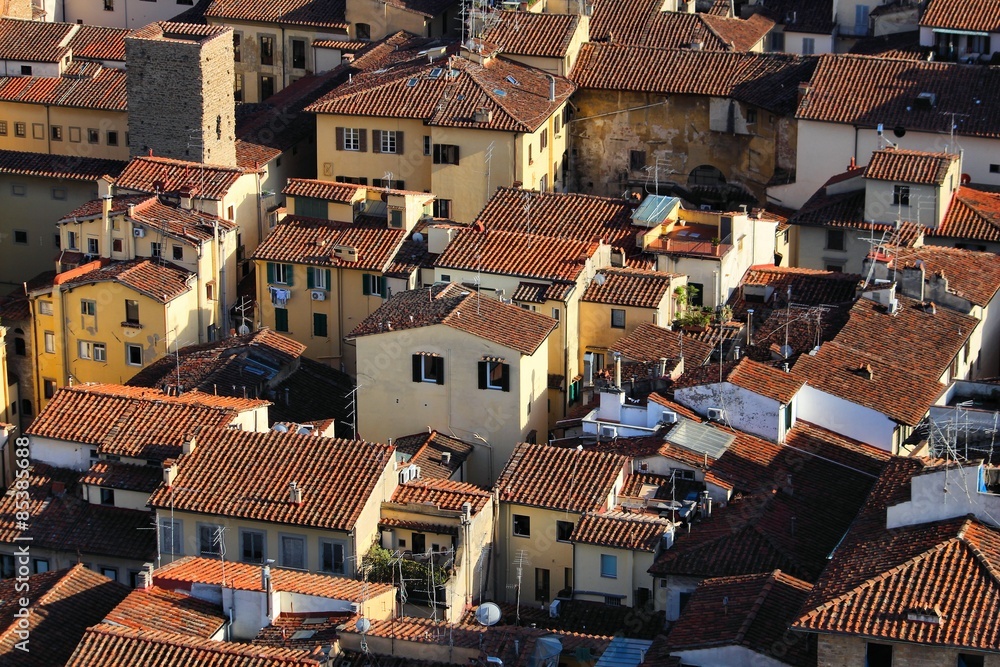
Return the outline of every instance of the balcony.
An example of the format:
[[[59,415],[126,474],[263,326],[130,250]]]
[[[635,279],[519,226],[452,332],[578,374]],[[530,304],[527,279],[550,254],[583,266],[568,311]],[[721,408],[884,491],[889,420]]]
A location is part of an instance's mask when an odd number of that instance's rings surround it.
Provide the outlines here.
[[[667,235],[651,241],[645,247],[645,251],[654,252],[701,255],[715,257],[720,257],[728,253],[733,246],[726,243],[713,244],[710,240],[704,241],[687,240],[672,238]]]

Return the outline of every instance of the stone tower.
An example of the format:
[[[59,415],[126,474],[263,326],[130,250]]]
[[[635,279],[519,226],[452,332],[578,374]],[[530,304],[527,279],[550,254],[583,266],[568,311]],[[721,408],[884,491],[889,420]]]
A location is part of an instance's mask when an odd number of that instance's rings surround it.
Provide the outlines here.
[[[126,63],[131,156],[149,154],[207,164],[236,167],[233,33],[229,27],[159,22],[148,25],[126,38]]]

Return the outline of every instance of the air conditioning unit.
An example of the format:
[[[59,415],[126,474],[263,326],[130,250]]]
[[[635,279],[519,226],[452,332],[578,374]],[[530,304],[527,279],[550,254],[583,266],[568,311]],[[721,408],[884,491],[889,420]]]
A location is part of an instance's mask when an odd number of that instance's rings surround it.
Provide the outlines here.
[[[311,299],[314,301],[325,301],[326,297],[326,293],[322,290],[311,290]]]
[[[133,232],[134,236],[138,238],[143,238],[145,235],[145,229],[141,227],[134,227]]]
[[[677,422],[678,417],[676,412],[669,410],[663,410],[661,417],[661,422],[665,424],[673,424]]]
[[[617,428],[614,426],[604,425],[600,425],[600,436],[604,438],[617,438]]]
[[[712,421],[721,422],[725,420],[725,411],[720,408],[709,408],[707,411],[707,416],[708,420]]]

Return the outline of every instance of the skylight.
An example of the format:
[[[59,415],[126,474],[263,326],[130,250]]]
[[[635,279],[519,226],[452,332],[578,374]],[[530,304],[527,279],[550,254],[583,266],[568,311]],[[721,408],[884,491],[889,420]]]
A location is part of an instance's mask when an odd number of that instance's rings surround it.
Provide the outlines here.
[[[435,67],[429,72],[428,77],[434,79],[440,78],[443,72],[443,68]]]
[[[509,74],[506,78],[507,81],[513,85],[518,86],[520,85],[519,81]]]
[[[413,87],[417,85],[418,81],[418,79],[414,78],[410,78],[407,83],[407,87]]]

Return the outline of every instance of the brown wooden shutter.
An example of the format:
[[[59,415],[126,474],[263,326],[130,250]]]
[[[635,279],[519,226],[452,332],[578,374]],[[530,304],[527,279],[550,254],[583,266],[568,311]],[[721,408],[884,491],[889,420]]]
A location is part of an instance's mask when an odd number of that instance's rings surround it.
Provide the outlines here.
[[[359,150],[362,152],[367,152],[367,135],[368,131],[365,129],[358,129],[359,137]]]
[[[401,131],[396,131],[396,154],[404,154],[404,146],[403,142],[404,138],[404,133]],[[403,186],[399,186],[401,190]]]
[[[340,151],[344,150],[344,127],[336,127],[336,150]]]
[[[372,153],[381,153],[382,137],[382,131],[377,129],[372,131],[373,139]],[[364,150],[363,143],[362,141],[362,150]]]

